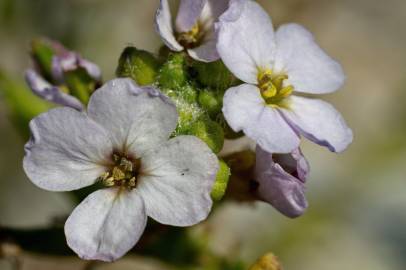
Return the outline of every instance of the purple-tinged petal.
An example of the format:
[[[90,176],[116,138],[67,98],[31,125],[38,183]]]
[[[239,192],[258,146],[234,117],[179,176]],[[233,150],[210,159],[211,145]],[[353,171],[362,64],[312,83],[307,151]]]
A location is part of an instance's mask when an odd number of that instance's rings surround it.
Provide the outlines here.
[[[299,148],[295,149],[290,153],[284,154],[273,154],[273,158],[274,162],[280,165],[284,170],[304,183],[306,182],[308,176],[309,170],[309,165],[306,159]]]
[[[255,174],[256,180],[259,184],[258,190],[258,194],[261,199],[271,204],[281,213],[291,218],[297,217],[303,214],[308,206],[305,196],[305,186],[301,181],[284,170],[281,165],[277,164],[273,160],[272,154],[265,151],[258,146],[257,145],[256,156],[256,167]]]
[[[316,43],[312,34],[303,27],[297,24],[287,24],[280,26],[276,33],[277,51],[276,49],[275,69],[287,73],[289,77],[288,82],[294,86],[295,91],[316,94],[328,93],[333,92],[340,88],[344,84],[345,78],[344,73],[340,64],[327,55]]]
[[[57,55],[53,57],[52,62],[52,74],[55,80],[60,83],[64,83],[64,73],[68,71],[72,71],[81,68],[85,69],[89,76],[96,81],[101,82],[101,72],[99,67],[95,64],[83,58],[78,54],[74,52],[67,52],[62,55]]]
[[[226,92],[223,99],[223,113],[230,127],[236,132],[243,130],[245,134],[267,151],[277,153],[289,153],[300,145],[300,139],[296,132],[291,127],[282,116],[278,110],[266,104],[261,95],[259,90],[255,85],[244,84],[239,86],[230,88]]]
[[[284,116],[298,132],[308,139],[320,145],[325,146],[332,152],[339,152],[344,151],[353,140],[353,134],[351,129],[347,125],[340,113],[330,104],[321,100],[316,99],[312,99],[296,96],[291,96],[289,102],[289,110],[281,109],[281,111]]]
[[[219,21],[216,25],[216,29],[218,32],[218,38],[217,49],[220,56],[224,63],[236,77],[245,82],[255,84],[257,83],[257,78],[258,70],[272,68],[274,58],[275,44],[273,26],[270,18],[266,12],[255,2],[250,0],[235,0],[230,2],[230,8],[220,16]]]
[[[63,106],[67,106],[81,111],[84,110],[83,104],[76,98],[72,96],[61,91],[58,86],[53,86],[46,81],[33,70],[30,69],[26,71],[25,78],[27,83],[33,92],[40,97],[44,99]]]
[[[65,232],[68,245],[83,259],[92,260],[99,260],[111,262],[121,257],[126,253],[137,243],[143,232],[147,222],[147,218],[143,200],[136,190],[129,190],[117,188],[107,188],[98,190],[91,194],[82,202],[76,207],[65,223]]]
[[[183,46],[182,46],[177,42],[172,25],[172,20],[169,5],[167,0],[161,0],[160,5],[156,13],[155,18],[155,26],[156,30],[161,37],[166,46],[170,48],[171,50],[176,51],[181,51],[183,50]]]
[[[175,23],[177,33],[178,32],[186,32],[190,30],[197,22],[207,1],[208,0],[181,0],[180,3]]]
[[[203,43],[199,46],[195,48],[187,50],[189,55],[194,59],[198,61],[205,62],[210,62],[215,61],[219,59],[219,55],[216,48],[216,39],[210,39],[212,40],[203,41]]]

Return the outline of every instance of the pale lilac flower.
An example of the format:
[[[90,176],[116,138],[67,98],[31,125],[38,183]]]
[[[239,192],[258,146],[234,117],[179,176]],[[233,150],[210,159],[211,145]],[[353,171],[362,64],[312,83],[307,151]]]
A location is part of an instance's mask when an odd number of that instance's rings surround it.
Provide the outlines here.
[[[155,88],[141,88],[130,79],[116,79],[109,82],[99,89],[91,96],[86,113],[66,107],[53,109],[33,119],[30,124],[32,137],[25,147],[26,153],[23,164],[26,173],[33,183],[42,188],[53,191],[68,191],[82,188],[101,181],[106,187],[91,194],[80,204],[74,210],[65,223],[65,232],[68,244],[81,258],[112,261],[122,256],[136,244],[144,230],[148,216],[161,223],[178,226],[187,226],[195,224],[205,219],[210,211],[212,204],[210,193],[218,168],[217,158],[204,142],[193,136],[178,136],[168,140],[177,124],[177,114],[175,105]]]
[[[256,156],[255,179],[259,185],[257,191],[260,198],[274,206],[278,211],[287,216],[293,218],[302,215],[308,206],[305,196],[305,184],[309,171],[309,166],[307,161],[299,148],[287,154],[272,154],[265,151],[258,145],[256,148]]]
[[[191,57],[199,61],[207,62],[216,61],[219,57],[216,48],[217,36],[214,30],[214,24],[218,18],[227,8],[229,0],[181,0],[174,27],[168,1],[169,0],[160,0],[160,6],[157,11],[155,21],[157,30],[163,41],[171,50],[176,51],[186,50]]]
[[[78,53],[68,50],[61,44],[55,41],[48,41],[54,50],[55,54],[52,59],[51,70],[51,81],[46,81],[38,72],[33,69],[28,69],[25,74],[25,78],[28,85],[33,92],[35,94],[44,99],[57,104],[74,108],[78,110],[83,110],[84,108],[82,103],[75,97],[67,93],[66,92],[67,88],[62,86],[65,82],[65,72],[74,71],[78,69],[84,69],[91,78],[98,84],[101,82],[101,71],[97,65],[81,57]]]
[[[246,135],[254,140],[265,150],[272,153],[288,153],[299,147],[301,135],[314,142],[327,147],[332,151],[337,152],[343,151],[351,142],[353,137],[352,132],[347,126],[340,113],[329,104],[321,100],[292,95],[298,93],[322,94],[335,91],[342,86],[345,79],[341,66],[327,55],[315,42],[313,36],[302,26],[295,24],[282,25],[274,34],[271,19],[258,4],[250,0],[232,0],[229,8],[220,18],[216,25],[218,32],[218,41],[217,48],[222,60],[234,75],[242,80],[245,84],[228,89],[223,100],[223,112],[226,119],[231,128],[236,131],[243,130]]]

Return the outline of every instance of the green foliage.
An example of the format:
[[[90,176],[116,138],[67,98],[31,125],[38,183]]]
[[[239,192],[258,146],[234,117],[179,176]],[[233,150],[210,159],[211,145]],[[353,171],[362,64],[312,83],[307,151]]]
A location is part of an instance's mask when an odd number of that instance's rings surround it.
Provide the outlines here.
[[[220,113],[222,108],[222,101],[223,95],[217,91],[204,90],[199,92],[198,101],[201,106],[206,110],[211,117],[214,117]]]
[[[224,161],[220,159],[219,162],[219,169],[217,173],[216,179],[211,192],[211,196],[214,201],[218,201],[221,200],[225,193],[227,188],[227,186],[231,172],[229,167],[228,166]]]
[[[129,77],[136,81],[138,85],[149,85],[155,82],[159,67],[159,63],[157,59],[150,53],[146,51],[138,49],[134,47],[126,47],[120,56],[118,66],[116,70],[116,75],[119,77]]]
[[[13,123],[26,141],[29,137],[29,128],[28,124],[30,120],[39,114],[51,108],[50,104],[33,94],[22,82],[13,80],[9,78],[4,74],[0,70],[0,91],[9,110],[11,119]]]

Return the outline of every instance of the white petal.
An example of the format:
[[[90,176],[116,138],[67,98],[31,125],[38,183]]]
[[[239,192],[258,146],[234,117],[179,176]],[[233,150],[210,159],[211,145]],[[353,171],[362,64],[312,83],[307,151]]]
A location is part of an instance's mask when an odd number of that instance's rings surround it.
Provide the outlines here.
[[[140,194],[144,199],[147,215],[161,223],[178,226],[188,226],[193,225],[205,219],[208,215],[212,205],[212,201],[210,195],[211,189],[215,179],[218,168],[218,161],[216,157],[204,142],[193,136],[179,136],[170,140],[165,144],[158,148],[150,152],[143,157],[141,163],[142,168],[141,170],[142,176],[137,187]]]
[[[288,153],[299,146],[300,139],[296,133],[283,118],[277,110],[267,105],[261,96],[259,89],[254,85],[244,84],[239,86],[228,89],[225,94],[223,101],[223,112],[227,122],[233,130],[237,132],[243,130],[246,135],[257,142],[264,150],[273,153]]]
[[[172,25],[172,20],[169,5],[167,0],[160,0],[160,5],[156,13],[155,18],[155,26],[156,30],[161,37],[166,46],[168,46],[171,50],[176,51],[182,51],[183,47],[178,43],[175,37]]]
[[[333,106],[326,102],[316,99],[312,99],[295,96],[290,97],[290,110],[282,110],[282,112],[288,120],[303,136],[316,143],[327,147],[334,152],[340,152],[346,149],[348,145],[352,142],[353,136],[351,129],[347,125],[341,115]]]
[[[219,55],[225,64],[235,76],[247,83],[257,83],[257,78],[258,68],[270,68],[273,62],[275,45],[273,28],[271,20],[267,13],[256,3],[250,0],[236,0],[230,2],[230,8],[220,17],[219,21],[216,25],[218,32],[218,42],[217,47]]]
[[[150,87],[139,87],[130,79],[115,79],[108,82],[91,96],[88,107],[88,115],[110,132],[114,146],[121,151],[128,151],[139,157],[148,149],[166,141],[176,126],[178,117],[175,105],[165,96],[155,89]]]
[[[199,17],[207,1],[208,0],[180,0],[179,8],[178,11],[175,24],[176,24],[176,30],[179,32],[186,32],[188,31],[196,24]]]
[[[65,232],[68,245],[82,258],[86,259],[108,261],[113,261],[121,257],[133,247],[137,243],[145,228],[147,220],[143,200],[135,190],[129,191],[125,189],[121,190],[117,188],[108,188],[99,190],[91,194],[80,204],[76,207],[65,223]]]
[[[219,58],[216,47],[216,39],[205,40],[200,46],[192,49],[188,49],[188,53],[193,59],[204,62],[210,62],[218,60]]]
[[[30,140],[25,146],[25,155],[23,163],[24,169],[27,175],[34,184],[44,189],[56,191],[65,191],[78,189],[93,184],[96,180],[106,169],[100,164],[105,164],[110,157],[113,149],[108,133],[100,126],[85,115],[85,114],[67,107],[53,109],[34,118],[30,123],[30,127],[32,135]]]
[[[281,26],[277,31],[276,36],[277,48],[275,64],[276,70],[282,70],[288,74],[289,78],[289,83],[293,85],[296,91],[301,92],[317,94],[333,92],[342,86],[345,80],[345,76],[340,64],[327,55],[316,43],[312,34],[303,27],[297,24],[289,24]]]

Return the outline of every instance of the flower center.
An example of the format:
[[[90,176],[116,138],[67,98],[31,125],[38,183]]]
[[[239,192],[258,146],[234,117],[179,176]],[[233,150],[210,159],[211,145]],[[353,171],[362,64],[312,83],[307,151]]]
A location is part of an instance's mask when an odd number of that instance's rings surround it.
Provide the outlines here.
[[[198,23],[196,23],[190,30],[186,32],[182,32],[177,34],[177,41],[185,48],[193,48],[197,46],[201,39],[203,35],[203,30],[202,32]]]
[[[115,153],[112,154],[113,165],[111,169],[103,174],[100,179],[105,186],[110,187],[114,186],[125,187],[129,189],[135,188],[137,183],[137,178],[141,163],[140,164],[140,159],[134,159],[125,155]]]
[[[273,106],[282,106],[283,100],[289,96],[290,96],[294,89],[292,85],[284,86],[284,80],[288,79],[288,76],[285,74],[273,74],[272,70],[268,69],[262,70],[261,68],[258,73],[258,77],[257,78],[258,82],[258,86],[261,92],[261,94],[267,104]]]

